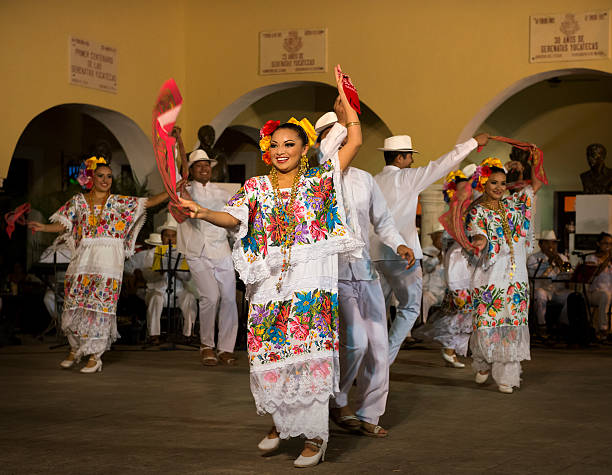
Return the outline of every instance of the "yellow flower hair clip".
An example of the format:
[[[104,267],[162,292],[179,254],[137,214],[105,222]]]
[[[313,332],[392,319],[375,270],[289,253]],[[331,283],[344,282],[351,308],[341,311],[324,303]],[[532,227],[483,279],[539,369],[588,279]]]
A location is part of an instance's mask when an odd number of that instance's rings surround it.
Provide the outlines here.
[[[307,136],[309,141],[308,146],[312,147],[316,142],[317,135],[313,126],[307,118],[303,118],[300,122],[292,116],[288,121],[288,123],[292,123],[301,127],[305,132]]]
[[[94,156],[91,157],[85,161],[87,170],[94,170],[97,168],[98,164],[107,164],[106,160],[102,157],[98,158]]]
[[[482,193],[484,191],[484,187],[490,176],[492,172],[492,168],[498,168],[506,171],[500,159],[493,157],[488,157],[477,167],[475,172],[472,178],[472,187],[478,191]]]

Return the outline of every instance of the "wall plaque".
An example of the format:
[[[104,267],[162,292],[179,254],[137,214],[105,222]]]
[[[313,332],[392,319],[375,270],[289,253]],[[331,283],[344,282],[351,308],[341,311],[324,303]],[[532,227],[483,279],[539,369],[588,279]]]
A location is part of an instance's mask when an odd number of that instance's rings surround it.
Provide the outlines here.
[[[534,63],[541,62],[591,60],[609,58],[610,28],[610,10],[598,10],[589,12],[556,14],[536,15],[530,17],[530,62]]]
[[[69,75],[71,84],[92,88],[108,92],[117,93],[117,66],[118,56],[117,49],[110,46],[79,38],[74,37],[70,37],[70,46]]]
[[[323,72],[327,72],[327,49],[326,40],[328,31],[324,28],[292,30],[260,32],[260,56],[259,71],[260,75]]]

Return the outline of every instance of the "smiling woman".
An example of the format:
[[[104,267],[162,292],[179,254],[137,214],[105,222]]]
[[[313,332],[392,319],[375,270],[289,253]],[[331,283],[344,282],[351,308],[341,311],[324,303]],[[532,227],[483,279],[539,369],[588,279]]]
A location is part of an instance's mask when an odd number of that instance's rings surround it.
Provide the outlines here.
[[[475,379],[479,385],[487,381],[490,370],[501,393],[512,393],[514,387],[520,387],[521,360],[530,360],[530,342],[528,325],[529,285],[526,263],[526,257],[534,242],[532,219],[532,204],[535,194],[542,184],[537,178],[532,166],[531,185],[506,197],[506,171],[498,158],[486,158],[476,170],[473,186],[484,195],[475,202],[466,219],[466,230],[473,243],[482,253],[473,273],[471,284],[474,330],[470,340],[470,348],[473,358],[473,368],[477,373]],[[519,162],[510,162],[508,166],[513,169]]]
[[[32,231],[55,232],[61,233],[55,242],[54,247],[64,243],[71,249],[72,258],[65,276],[65,297],[62,318],[62,329],[66,334],[71,347],[69,356],[59,364],[64,368],[70,368],[85,355],[90,355],[88,363],[81,370],[84,374],[102,370],[101,356],[118,337],[116,321],[116,308],[121,286],[125,258],[133,255],[136,238],[145,220],[145,209],[156,205],[168,198],[165,192],[150,198],[141,198],[109,194],[113,179],[111,169],[104,159],[92,157],[82,165],[78,181],[89,192],[76,194],[50,218],[52,225],[32,221],[27,224]]]
[[[336,136],[338,146],[328,151],[321,166],[309,169],[306,153],[317,137],[308,120],[268,121],[260,131],[260,146],[263,161],[271,166],[270,174],[248,179],[244,186],[228,203],[223,212],[204,209],[195,203],[183,200],[191,215],[234,231],[236,235],[233,256],[235,266],[246,285],[249,302],[248,339],[251,388],[259,414],[272,414],[274,426],[258,446],[263,453],[278,449],[280,439],[304,435],[307,439],[303,451],[294,464],[299,467],[315,465],[322,459],[326,449],[328,436],[329,399],[338,389],[339,372],[338,353],[338,254],[358,248],[361,244],[347,229],[341,192],[341,171],[350,164],[361,144],[361,130],[357,115],[348,102],[341,85],[343,76],[337,66],[336,79],[340,98],[335,107],[343,109],[347,127],[337,123],[329,133]],[[339,150],[344,134],[347,138],[346,144]]]

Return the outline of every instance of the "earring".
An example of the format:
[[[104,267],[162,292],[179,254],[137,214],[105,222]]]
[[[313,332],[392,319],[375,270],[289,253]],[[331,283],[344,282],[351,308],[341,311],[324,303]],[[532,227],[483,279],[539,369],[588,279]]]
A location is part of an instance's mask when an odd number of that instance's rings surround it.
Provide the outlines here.
[[[306,155],[302,155],[300,162],[300,173],[303,174],[308,170],[308,159]]]

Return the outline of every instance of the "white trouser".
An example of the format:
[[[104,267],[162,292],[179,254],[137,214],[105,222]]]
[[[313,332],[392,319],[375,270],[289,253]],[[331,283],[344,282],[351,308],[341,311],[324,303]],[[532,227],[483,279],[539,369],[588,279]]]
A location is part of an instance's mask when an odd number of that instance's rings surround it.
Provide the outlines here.
[[[562,312],[559,320],[564,323],[568,323],[567,312],[567,297],[572,291],[568,289],[561,289],[553,291],[541,288],[536,288],[534,292],[535,307],[538,325],[546,325],[546,307],[548,302],[551,301],[558,304],[562,304],[563,306]]]
[[[377,261],[375,265],[377,270],[384,275],[386,282],[398,301],[396,315],[389,332],[389,365],[393,363],[400,349],[401,345],[410,332],[420,313],[422,290],[422,270],[419,258],[412,267],[406,269],[405,261]],[[391,294],[385,290],[384,294],[388,301]]]
[[[156,290],[147,292],[145,301],[147,305],[147,326],[149,335],[154,336],[160,335],[160,323],[162,311],[167,302],[167,294]],[[190,336],[195,321],[197,309],[196,304],[196,299],[191,293],[186,290],[177,291],[177,304],[182,313],[183,319],[183,335]]]
[[[193,281],[199,293],[200,331],[201,346],[215,348],[215,323],[218,311],[218,337],[216,347],[223,352],[233,352],[235,344],[238,326],[238,317],[236,301],[236,286],[235,273],[231,256],[220,259],[209,259],[204,254],[198,258],[187,258],[187,260]]]
[[[604,290],[595,290],[589,293],[589,303],[593,305],[597,305],[597,321],[593,322],[597,325],[597,329],[601,331],[607,331],[609,328],[609,318],[608,313],[612,300],[612,293]]]
[[[340,392],[335,395],[333,406],[342,407],[348,405],[348,397],[353,381],[357,380],[355,395],[355,411],[358,418],[372,424],[378,424],[379,418],[385,411],[389,382],[388,340],[385,301],[379,280],[365,281],[351,281],[339,280],[338,285],[340,321]]]

